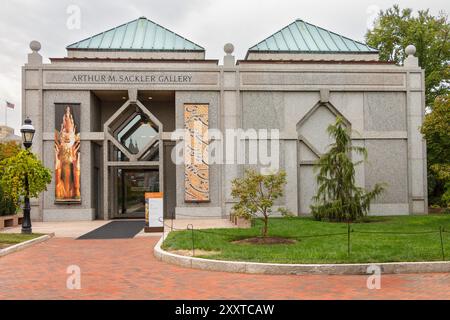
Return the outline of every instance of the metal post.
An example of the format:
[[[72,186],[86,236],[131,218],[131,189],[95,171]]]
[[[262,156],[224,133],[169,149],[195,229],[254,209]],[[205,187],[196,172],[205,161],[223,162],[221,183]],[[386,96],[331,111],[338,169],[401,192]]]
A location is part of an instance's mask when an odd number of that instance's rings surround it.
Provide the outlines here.
[[[166,237],[165,234],[166,225],[164,219],[165,218],[162,218],[163,230],[163,245],[164,247]],[[161,223],[161,218],[159,220]]]
[[[443,236],[443,229],[441,225],[439,229],[440,233],[440,240],[441,246],[442,260],[445,261],[445,253],[444,249]]]
[[[25,181],[26,195],[24,199],[23,218],[22,227],[21,232],[24,234],[30,234],[32,233],[32,229],[30,213],[31,210],[29,196],[29,189],[28,174],[25,174]]]
[[[194,228],[193,224],[189,224],[187,227],[189,231],[190,228],[191,232],[192,246],[192,255],[194,258],[195,254],[195,250],[194,235]]]
[[[30,213],[31,209],[30,205],[29,192],[29,183],[28,174],[29,173],[25,172],[25,189],[24,206],[23,211],[24,215],[22,225],[22,230],[21,230],[23,234],[28,234],[32,233],[32,227]],[[28,156],[30,152],[29,149],[31,148],[33,139],[35,133],[35,129],[32,125],[32,121],[28,118],[24,120],[24,124],[21,128],[20,131],[22,135],[22,141]],[[26,170],[29,168],[25,168]]]
[[[351,247],[350,246],[350,235],[351,231],[350,227],[350,223],[348,223],[348,256],[350,256]]]

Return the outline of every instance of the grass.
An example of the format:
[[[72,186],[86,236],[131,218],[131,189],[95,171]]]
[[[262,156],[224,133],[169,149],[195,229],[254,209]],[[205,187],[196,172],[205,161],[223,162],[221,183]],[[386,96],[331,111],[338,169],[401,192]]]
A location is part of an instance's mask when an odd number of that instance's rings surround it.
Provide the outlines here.
[[[0,249],[3,248],[16,244],[30,240],[38,237],[42,235],[40,234],[16,234],[0,233]]]
[[[269,224],[269,236],[292,238],[299,240],[294,244],[261,245],[247,244],[237,244],[231,242],[246,238],[259,236],[262,225],[261,221],[257,220],[254,227],[247,229],[220,229],[194,230],[194,243],[196,249],[220,252],[212,255],[195,255],[211,259],[259,262],[286,263],[361,263],[411,261],[442,261],[441,243],[439,229],[441,225],[445,231],[450,232],[450,215],[430,215],[423,216],[370,217],[366,219],[368,223],[355,223],[351,225],[351,252],[348,256],[348,241],[347,224],[339,223],[318,222],[310,218],[271,218]],[[192,250],[192,242],[191,231],[175,231],[170,233],[162,247],[167,250]],[[443,238],[446,260],[450,262],[450,233],[444,232]],[[429,231],[433,233],[421,233]],[[387,232],[383,234],[378,232]]]

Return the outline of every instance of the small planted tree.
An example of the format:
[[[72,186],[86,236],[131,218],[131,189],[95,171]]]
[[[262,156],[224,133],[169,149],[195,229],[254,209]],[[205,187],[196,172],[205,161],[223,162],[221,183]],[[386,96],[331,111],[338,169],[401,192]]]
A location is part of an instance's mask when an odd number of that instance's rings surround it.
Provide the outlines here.
[[[51,171],[43,166],[42,162],[32,153],[28,150],[22,150],[15,155],[7,158],[0,162],[0,185],[4,193],[13,200],[17,207],[19,206],[21,198],[26,196],[28,190],[30,198],[38,197],[40,193],[46,190],[48,185],[51,181]],[[27,191],[26,178],[28,178],[28,189]]]
[[[283,171],[276,173],[265,175],[258,173],[254,170],[247,170],[243,178],[237,178],[232,181],[232,190],[231,195],[239,201],[233,206],[233,213],[238,216],[248,218],[261,216],[263,220],[262,236],[267,238],[268,230],[268,226],[269,218],[273,211],[273,207],[275,200],[282,196],[285,184],[286,184],[286,173]],[[288,215],[289,213],[287,209],[281,208],[278,210],[284,215]]]
[[[338,117],[335,124],[330,125],[327,130],[328,133],[335,143],[331,144],[328,152],[322,155],[315,166],[315,170],[318,174],[316,179],[318,188],[317,193],[313,198],[313,205],[311,205],[312,215],[318,220],[325,220],[339,222],[350,222],[362,217],[366,216],[370,209],[370,203],[383,192],[384,188],[382,184],[376,184],[371,192],[355,185],[355,166],[360,164],[367,159],[367,150],[363,147],[351,146],[351,132],[345,125],[342,118]],[[364,156],[364,160],[354,163],[351,161],[351,151]]]

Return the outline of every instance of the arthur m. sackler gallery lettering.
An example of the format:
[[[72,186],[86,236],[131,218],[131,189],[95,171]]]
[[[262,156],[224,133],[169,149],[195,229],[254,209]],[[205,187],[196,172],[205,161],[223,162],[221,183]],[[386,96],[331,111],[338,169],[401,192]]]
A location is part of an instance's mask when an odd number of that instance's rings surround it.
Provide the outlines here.
[[[119,75],[111,74],[77,74],[72,76],[72,82],[81,83],[148,83],[188,83],[192,82],[192,75],[178,75],[156,74],[117,74]]]

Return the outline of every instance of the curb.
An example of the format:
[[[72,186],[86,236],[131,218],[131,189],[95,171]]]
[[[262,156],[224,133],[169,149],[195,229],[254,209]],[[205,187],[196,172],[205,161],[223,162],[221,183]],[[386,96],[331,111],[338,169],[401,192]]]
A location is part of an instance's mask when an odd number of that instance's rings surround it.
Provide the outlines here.
[[[54,237],[54,233],[49,234],[45,235],[27,241],[16,244],[0,250],[0,257],[2,257],[15,252],[20,251],[36,244],[44,242]]]
[[[373,274],[373,271],[368,272],[368,267],[378,266],[381,270],[382,274],[431,273],[450,273],[450,262],[404,262],[382,263],[344,264],[284,264],[231,261],[215,260],[183,256],[165,251],[161,247],[164,237],[162,237],[158,242],[154,248],[154,255],[158,260],[183,267],[213,271],[254,274],[289,275],[303,275],[307,274],[326,275],[362,275]]]

